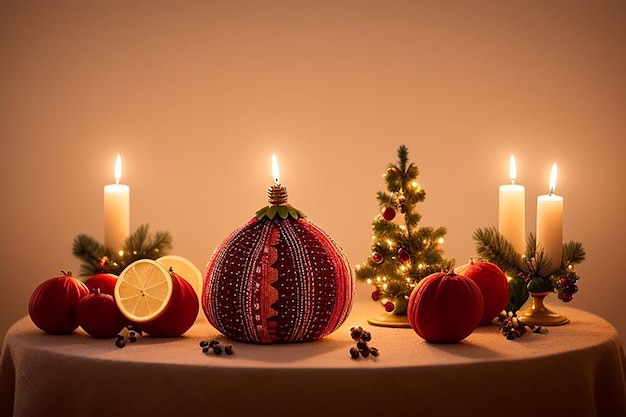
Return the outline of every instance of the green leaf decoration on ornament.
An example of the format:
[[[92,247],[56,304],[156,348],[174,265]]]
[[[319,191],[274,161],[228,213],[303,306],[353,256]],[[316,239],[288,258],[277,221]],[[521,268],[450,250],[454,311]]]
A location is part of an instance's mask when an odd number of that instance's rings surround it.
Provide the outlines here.
[[[275,205],[270,205],[262,208],[258,210],[255,214],[256,220],[261,220],[265,218],[272,220],[278,215],[281,219],[285,220],[289,218],[296,220],[300,218],[304,218],[307,216],[305,214],[296,208],[288,204],[279,206]]]

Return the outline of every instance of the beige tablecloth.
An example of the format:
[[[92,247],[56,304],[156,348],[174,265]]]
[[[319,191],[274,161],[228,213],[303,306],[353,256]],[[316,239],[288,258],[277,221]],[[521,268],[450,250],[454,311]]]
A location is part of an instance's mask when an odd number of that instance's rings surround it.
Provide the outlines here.
[[[558,310],[573,321],[565,326],[551,328],[547,335],[529,334],[515,341],[508,341],[499,333],[496,326],[480,327],[461,344],[447,345],[427,344],[411,330],[375,327],[367,324],[366,319],[379,312],[376,303],[357,304],[344,326],[324,340],[302,344],[261,346],[233,343],[235,354],[231,356],[202,354],[199,341],[216,338],[231,344],[201,317],[184,337],[173,339],[143,337],[121,349],[114,347],[114,340],[94,340],[80,331],[68,336],[50,336],[38,331],[27,316],[16,322],[6,336],[0,360],[0,416],[108,416],[289,416],[474,416],[626,416],[626,387],[624,377],[624,354],[615,329],[605,320],[584,311],[558,306]],[[372,332],[371,346],[376,346],[382,354],[377,358],[351,360],[348,351],[353,344],[348,330],[351,325],[361,325]]]

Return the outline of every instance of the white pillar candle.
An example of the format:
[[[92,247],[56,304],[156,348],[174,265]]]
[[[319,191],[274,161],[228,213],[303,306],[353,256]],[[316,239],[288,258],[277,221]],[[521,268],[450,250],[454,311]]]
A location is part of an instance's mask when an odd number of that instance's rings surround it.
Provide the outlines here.
[[[129,234],[129,230],[130,224],[129,219],[130,215],[129,208],[129,186],[119,183],[121,176],[121,158],[118,153],[116,160],[115,169],[115,184],[109,184],[104,186],[104,245],[109,249],[115,253],[123,249],[124,243]]]
[[[553,163],[550,179],[550,191],[548,195],[542,195],[537,198],[537,228],[536,233],[538,248],[542,248],[544,252],[551,260],[551,272],[560,268],[562,260],[563,222],[563,197],[555,194],[557,171],[557,164]]]
[[[518,253],[523,254],[525,251],[525,189],[523,185],[515,184],[516,176],[516,166],[513,154],[510,159],[509,171],[511,183],[499,186],[499,222],[498,231],[502,234]]]

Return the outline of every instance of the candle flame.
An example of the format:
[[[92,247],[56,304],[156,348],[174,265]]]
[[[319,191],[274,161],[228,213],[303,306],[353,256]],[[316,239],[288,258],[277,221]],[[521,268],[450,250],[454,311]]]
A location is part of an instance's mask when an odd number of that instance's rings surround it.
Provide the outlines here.
[[[121,178],[121,157],[119,153],[118,153],[115,164],[115,170],[114,172],[116,185],[117,183],[118,185]]]
[[[277,159],[276,154],[272,154],[272,173],[274,180],[275,184],[279,185],[280,181],[280,176],[278,163]]]
[[[550,194],[554,194],[556,186],[557,174],[557,165],[555,162],[552,167],[550,178],[550,185],[549,183],[550,190]]]
[[[516,178],[516,164],[514,155],[511,155],[510,159],[509,170],[510,177],[512,185],[513,183],[514,185]]]

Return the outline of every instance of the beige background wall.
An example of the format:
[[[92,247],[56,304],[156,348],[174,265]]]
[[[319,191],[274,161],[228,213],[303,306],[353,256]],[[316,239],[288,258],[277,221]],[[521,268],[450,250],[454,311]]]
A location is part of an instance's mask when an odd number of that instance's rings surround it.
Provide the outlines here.
[[[131,228],[145,222],[173,233],[176,253],[187,257],[202,267],[219,241],[265,204],[265,192],[270,183],[270,154],[276,151],[291,201],[343,246],[354,265],[369,255],[370,223],[377,210],[374,193],[383,187],[381,174],[404,142],[421,171],[420,182],[429,195],[420,209],[424,225],[447,225],[446,254],[462,263],[473,254],[472,232],[479,227],[497,225],[497,186],[507,181],[509,154],[517,156],[519,177],[527,192],[527,232],[534,231],[536,196],[546,192],[550,166],[557,160],[560,170],[557,192],[565,197],[564,239],[584,242],[589,258],[579,269],[581,291],[571,304],[610,319],[626,341],[624,250],[626,91],[626,3],[619,1],[565,1],[324,2],[138,1],[56,1],[0,1],[0,246],[0,336],[14,320],[26,314],[29,295],[36,285],[64,269],[78,270],[78,262],[71,254],[72,238],[81,232],[103,238],[102,186],[112,180],[114,157],[120,151],[124,161],[123,181],[131,186]],[[360,286],[359,297],[368,298],[369,288]]]

